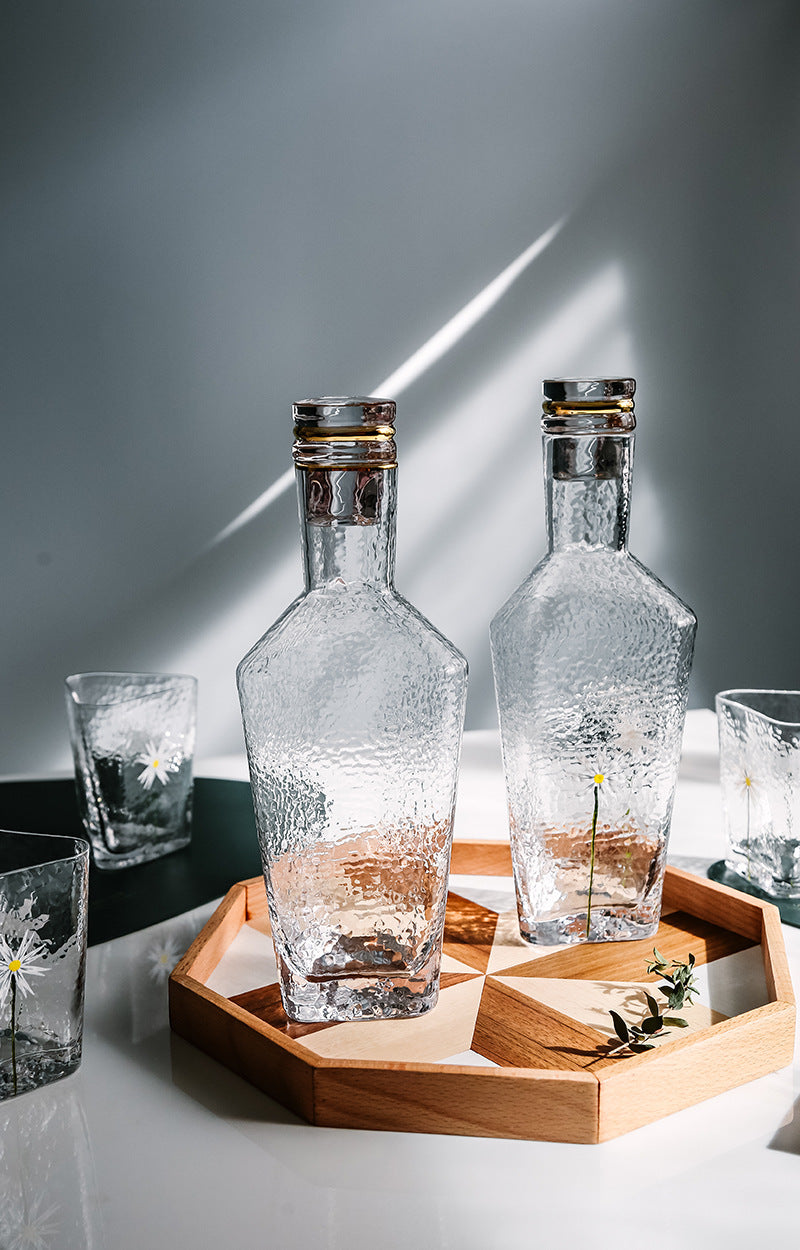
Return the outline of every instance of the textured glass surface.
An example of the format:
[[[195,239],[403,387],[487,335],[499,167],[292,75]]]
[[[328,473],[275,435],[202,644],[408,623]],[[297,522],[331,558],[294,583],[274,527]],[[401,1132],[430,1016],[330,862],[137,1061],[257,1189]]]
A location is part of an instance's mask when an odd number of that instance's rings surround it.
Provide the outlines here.
[[[193,783],[192,772],[196,711],[196,679],[189,676],[95,673],[72,676],[65,683],[79,807],[98,868],[121,868],[145,862],[184,847],[190,842]]]
[[[466,693],[466,664],[460,653],[396,592],[391,582],[395,470],[310,472],[300,469],[298,473],[308,588],[240,663],[238,679],[260,843],[284,1005],[290,1018],[304,1021],[337,1020],[420,1014],[436,1002],[457,771]]]
[[[87,915],[88,866],[89,846],[81,839],[0,831],[0,1100],[61,1078],[77,1068],[81,1055]]]
[[[716,697],[720,748],[720,770],[724,816],[728,840],[727,866],[733,871],[771,895],[782,898],[800,898],[800,692],[737,690],[723,692]]]
[[[692,612],[626,551],[627,515],[632,435],[572,438],[545,437],[550,551],[492,621],[491,640],[501,729],[520,925],[523,936],[532,942],[551,943],[647,937],[658,925],[668,834],[679,759],[695,626]]]

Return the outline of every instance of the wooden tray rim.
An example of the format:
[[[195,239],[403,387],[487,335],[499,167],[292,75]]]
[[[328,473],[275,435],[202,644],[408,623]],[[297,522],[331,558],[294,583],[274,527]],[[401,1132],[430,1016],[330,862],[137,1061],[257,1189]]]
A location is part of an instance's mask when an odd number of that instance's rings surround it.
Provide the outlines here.
[[[623,1072],[628,1074],[645,1065],[657,1064],[687,1047],[695,1046],[712,1037],[722,1042],[730,1032],[767,1017],[795,1016],[795,999],[783,942],[779,910],[772,904],[668,865],[665,874],[665,895],[674,896],[680,886],[688,884],[707,899],[728,898],[736,903],[735,912],[753,914],[743,934],[760,943],[771,1002],[660,1045],[651,1052],[623,1057],[611,1067],[595,1072],[503,1066],[485,1067],[430,1062],[329,1058],[319,1055],[207,986],[192,971],[210,939],[236,905],[243,906],[243,917],[236,931],[254,916],[250,908],[253,894],[266,900],[263,878],[258,876],[233,884],[170,976],[170,994],[174,985],[202,998],[207,1006],[235,1019],[281,1051],[289,1053],[313,1070],[408,1072],[469,1075],[479,1081],[515,1080],[554,1081],[601,1085]],[[486,850],[505,847],[505,843],[462,839],[455,844],[462,849]],[[683,909],[702,919],[702,910],[684,905]],[[754,916],[761,916],[760,935],[755,938]],[[460,872],[454,875],[486,875],[482,872]],[[223,957],[227,942],[216,962]]]

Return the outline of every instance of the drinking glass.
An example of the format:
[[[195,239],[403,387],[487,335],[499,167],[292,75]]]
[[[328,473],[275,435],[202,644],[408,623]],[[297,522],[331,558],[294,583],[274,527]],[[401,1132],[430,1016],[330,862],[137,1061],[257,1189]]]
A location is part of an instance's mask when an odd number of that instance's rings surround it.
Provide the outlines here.
[[[725,824],[728,841],[727,867],[774,898],[800,898],[800,691],[755,690],[722,691],[716,698],[720,749],[720,771]]]
[[[89,845],[84,839],[34,833],[0,831],[0,1100],[55,1081],[77,1069],[81,1058],[86,940]]]
[[[98,868],[121,868],[136,865],[185,847],[190,841],[193,786],[192,768],[195,734],[197,682],[194,676],[120,673],[84,673],[66,678],[66,693],[79,806]]]

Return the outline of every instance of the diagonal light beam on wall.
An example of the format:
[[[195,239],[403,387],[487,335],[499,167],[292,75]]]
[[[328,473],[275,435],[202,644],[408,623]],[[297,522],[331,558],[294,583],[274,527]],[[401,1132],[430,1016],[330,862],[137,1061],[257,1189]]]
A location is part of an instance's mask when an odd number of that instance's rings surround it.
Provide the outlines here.
[[[471,300],[371,393],[392,398],[402,393],[449,351],[489,312],[535,259],[545,250],[563,227],[566,218],[562,218],[547,230]]]
[[[415,382],[462,339],[497,303],[529,266],[549,245],[562,229],[567,220],[563,217],[542,234],[435,333],[401,365],[377,386],[365,393],[394,399]],[[287,490],[291,487],[295,479],[294,469],[290,468],[284,473],[210,541],[205,550],[210,551],[226,541],[256,518]]]

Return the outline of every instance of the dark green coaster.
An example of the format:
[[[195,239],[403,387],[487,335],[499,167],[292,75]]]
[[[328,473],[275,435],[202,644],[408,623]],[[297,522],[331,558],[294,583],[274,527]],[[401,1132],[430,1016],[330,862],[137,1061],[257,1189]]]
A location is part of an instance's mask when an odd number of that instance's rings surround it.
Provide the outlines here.
[[[710,866],[707,871],[708,877],[717,882],[767,902],[774,904],[779,910],[782,922],[800,928],[800,899],[785,899],[773,897],[729,869],[724,861],[717,861]]]
[[[98,870],[92,862],[90,869],[88,938],[90,946],[159,923],[220,897],[237,881],[260,875],[261,867],[249,782],[200,778],[195,780],[192,840],[189,847],[145,864],[125,869]],[[73,779],[42,781],[0,782],[0,829],[86,837],[79,816]]]

